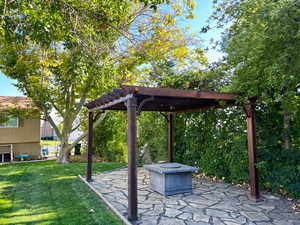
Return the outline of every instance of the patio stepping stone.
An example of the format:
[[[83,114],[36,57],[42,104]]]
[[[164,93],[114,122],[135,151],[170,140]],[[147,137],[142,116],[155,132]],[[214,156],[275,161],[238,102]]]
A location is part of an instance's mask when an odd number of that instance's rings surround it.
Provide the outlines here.
[[[203,178],[195,178],[193,181],[193,194],[181,194],[165,197],[153,191],[149,187],[149,179],[147,170],[138,168],[138,212],[141,225],[300,225],[300,215],[295,215],[291,209],[292,203],[279,197],[268,194],[263,194],[262,201],[258,202],[250,201],[247,196],[248,191],[239,187],[228,184],[211,182]],[[128,192],[127,177],[127,169],[121,169],[94,175],[92,185],[99,192],[123,215],[127,215]]]
[[[158,225],[185,225],[184,221],[179,219],[174,218],[162,217],[161,216],[160,221]]]
[[[210,218],[210,216],[203,214],[200,212],[198,213],[193,213],[193,219],[194,221],[203,222],[209,222]]]
[[[183,213],[177,217],[184,220],[188,220],[193,218],[193,214],[191,213],[184,213],[186,212]]]
[[[232,218],[228,213],[220,210],[212,209],[207,209],[206,212],[206,214],[213,217],[228,218]]]
[[[183,213],[182,212],[182,211],[170,208],[166,208],[165,211],[165,216],[170,217],[175,217]]]
[[[247,212],[241,211],[241,214],[248,218],[251,221],[268,221],[271,219],[269,218],[264,214],[259,212]]]

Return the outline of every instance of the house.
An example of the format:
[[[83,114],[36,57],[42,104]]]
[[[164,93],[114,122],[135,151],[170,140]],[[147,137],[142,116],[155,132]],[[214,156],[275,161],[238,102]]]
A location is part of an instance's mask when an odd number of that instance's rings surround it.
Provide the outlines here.
[[[21,155],[28,155],[32,158],[39,158],[41,150],[40,143],[40,118],[38,110],[34,106],[33,102],[30,98],[22,97],[0,96],[0,117],[1,115],[0,124],[0,162],[6,161],[10,161],[11,158],[14,159],[18,158]],[[22,113],[16,113],[18,112],[24,112]]]

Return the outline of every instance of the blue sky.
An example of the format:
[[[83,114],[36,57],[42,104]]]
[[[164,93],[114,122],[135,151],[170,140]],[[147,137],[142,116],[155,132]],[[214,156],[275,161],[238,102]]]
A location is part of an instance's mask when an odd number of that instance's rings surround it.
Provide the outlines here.
[[[197,6],[195,10],[196,19],[186,21],[185,24],[188,24],[190,27],[192,32],[200,32],[201,28],[206,25],[206,21],[213,10],[212,5],[212,0],[197,0]],[[0,96],[23,96],[23,94],[12,84],[16,82],[15,81],[8,78],[3,74],[0,71]],[[218,39],[220,37],[221,31],[222,30],[218,30],[214,29],[206,34],[202,34],[201,37],[204,41],[203,46],[208,46],[210,38]],[[207,54],[209,61],[215,61],[222,56],[222,54],[216,51],[212,50],[210,50]]]
[[[15,81],[8,78],[2,73],[0,71],[0,96],[23,96],[23,95],[20,91],[19,92],[15,86],[13,86],[13,83],[15,83]]]

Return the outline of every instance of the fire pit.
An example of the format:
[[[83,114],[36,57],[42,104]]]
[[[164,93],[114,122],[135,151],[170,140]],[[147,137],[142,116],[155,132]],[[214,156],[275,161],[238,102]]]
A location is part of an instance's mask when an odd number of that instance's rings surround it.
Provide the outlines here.
[[[192,192],[192,172],[198,171],[198,168],[193,167],[177,163],[168,163],[164,164],[158,164],[146,165],[143,167],[149,170],[150,180],[150,185],[151,189],[161,194],[166,196],[171,195],[182,193]]]

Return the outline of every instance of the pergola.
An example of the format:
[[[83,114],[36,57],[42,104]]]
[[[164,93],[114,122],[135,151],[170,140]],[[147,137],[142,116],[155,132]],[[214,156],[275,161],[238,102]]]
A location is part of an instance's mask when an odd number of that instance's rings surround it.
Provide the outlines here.
[[[110,92],[91,102],[85,105],[89,109],[88,142],[88,151],[87,174],[86,178],[88,182],[92,181],[92,165],[93,143],[93,129],[94,115],[95,111],[104,110],[119,110],[123,111],[127,110],[128,120],[128,218],[132,223],[136,223],[138,218],[137,205],[137,177],[136,148],[136,117],[143,111],[155,111],[168,113],[168,161],[173,163],[173,113],[194,112],[198,112],[205,109],[217,108],[229,106],[239,105],[236,101],[239,95],[227,93],[218,93],[205,91],[187,90],[168,88],[155,88],[135,86],[127,86],[123,85],[118,89],[114,89]],[[248,141],[249,172],[250,178],[250,190],[249,199],[257,201],[259,198],[258,175],[256,167],[256,149],[255,126],[255,106],[256,98],[251,98],[249,103],[243,106],[247,119]]]

